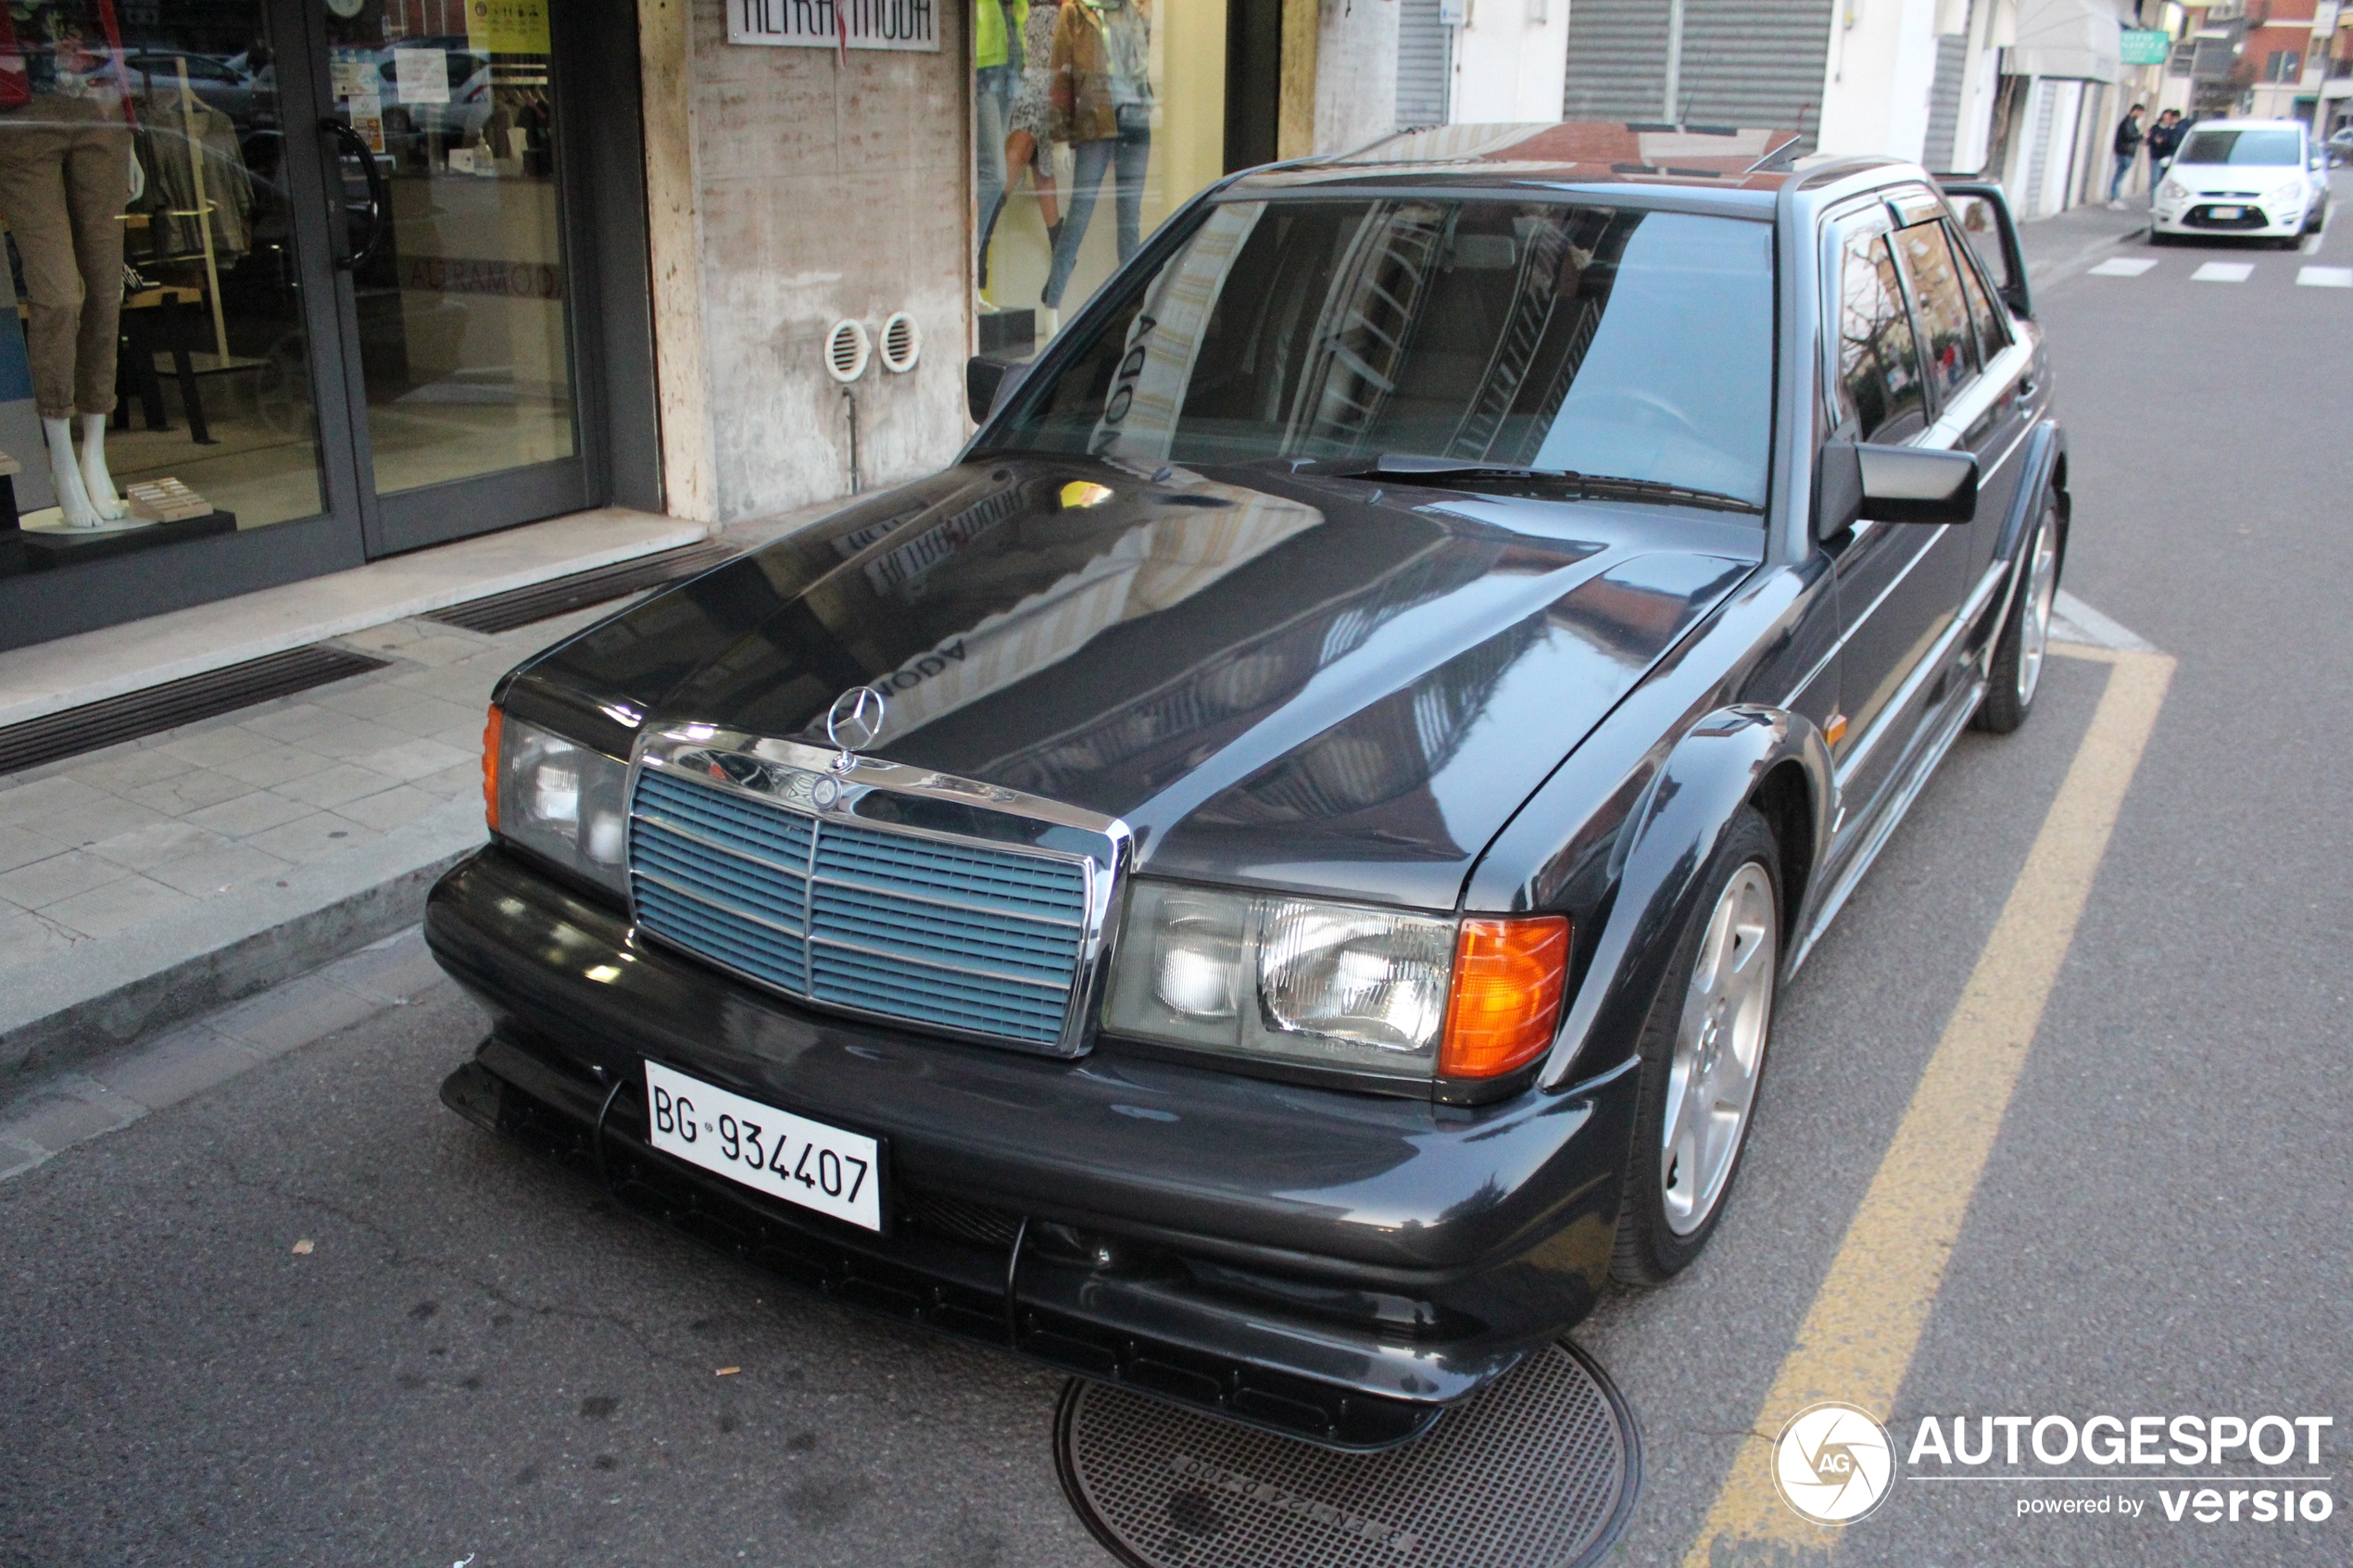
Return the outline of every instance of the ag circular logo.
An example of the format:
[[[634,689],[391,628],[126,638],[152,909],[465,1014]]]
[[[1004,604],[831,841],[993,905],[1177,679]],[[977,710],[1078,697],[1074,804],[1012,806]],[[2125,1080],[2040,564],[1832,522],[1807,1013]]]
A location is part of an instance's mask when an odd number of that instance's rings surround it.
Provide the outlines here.
[[[1776,1487],[1788,1506],[1810,1523],[1843,1526],[1866,1517],[1884,1501],[1894,1478],[1893,1445],[1885,1427],[1869,1412],[1841,1401],[1822,1401],[1801,1411],[1785,1424],[1775,1442],[1773,1462]]]

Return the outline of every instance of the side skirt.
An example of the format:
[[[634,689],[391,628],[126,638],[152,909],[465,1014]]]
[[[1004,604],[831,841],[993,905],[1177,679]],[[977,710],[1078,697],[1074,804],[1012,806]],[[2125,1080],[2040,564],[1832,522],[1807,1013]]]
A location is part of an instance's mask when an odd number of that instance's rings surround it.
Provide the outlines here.
[[[1783,984],[1794,977],[1822,934],[1826,931],[1901,822],[1928,781],[1974,714],[1987,689],[1987,654],[1982,650],[1974,659],[1975,669],[1969,681],[1948,709],[1939,727],[1900,788],[1889,795],[1872,825],[1818,905],[1811,922],[1782,971]]]

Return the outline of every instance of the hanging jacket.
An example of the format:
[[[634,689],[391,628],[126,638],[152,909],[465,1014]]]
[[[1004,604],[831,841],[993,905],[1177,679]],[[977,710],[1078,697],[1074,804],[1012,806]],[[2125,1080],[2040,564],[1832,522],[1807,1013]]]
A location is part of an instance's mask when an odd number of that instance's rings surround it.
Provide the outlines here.
[[[1061,6],[1051,56],[1051,118],[1053,140],[1073,142],[1112,139],[1119,134],[1118,101],[1150,107],[1152,93],[1148,72],[1150,14],[1144,0],[1127,0],[1124,6],[1100,7],[1084,0],[1072,0]],[[1126,91],[1114,93],[1114,77]]]

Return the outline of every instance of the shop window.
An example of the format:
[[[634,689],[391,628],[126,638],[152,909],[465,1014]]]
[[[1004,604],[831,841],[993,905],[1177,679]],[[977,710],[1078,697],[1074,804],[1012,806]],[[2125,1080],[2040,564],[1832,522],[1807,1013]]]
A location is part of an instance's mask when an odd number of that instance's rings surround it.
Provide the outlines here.
[[[1227,0],[974,0],[975,284],[982,308],[981,347],[1019,357],[1038,347],[1165,219],[1225,170]]]

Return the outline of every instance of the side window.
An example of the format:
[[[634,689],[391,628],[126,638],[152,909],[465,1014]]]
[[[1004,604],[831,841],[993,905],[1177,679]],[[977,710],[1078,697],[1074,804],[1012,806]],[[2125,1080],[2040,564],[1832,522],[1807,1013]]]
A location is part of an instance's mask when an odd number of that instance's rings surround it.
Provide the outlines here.
[[[1902,256],[1921,332],[1926,335],[1925,362],[1941,401],[1947,401],[1977,376],[1981,367],[1978,346],[1960,278],[1958,262],[1951,249],[1941,220],[1910,225],[1896,232],[1895,242]]]
[[[1980,268],[1997,288],[2009,281],[1993,203],[1983,196],[1962,193],[1950,195],[1949,200],[1959,220],[1962,232]]]
[[[1977,328],[1983,358],[1990,361],[2012,342],[2007,308],[1996,304],[1991,297],[1976,266],[1971,264],[1966,245],[1957,234],[1947,234],[1955,244],[1957,273]]]
[[[1915,338],[1886,231],[1876,223],[1846,235],[1840,251],[1838,287],[1838,394],[1843,420],[1856,425],[1855,440],[1885,444],[1901,443],[1926,426],[1927,416]]]

